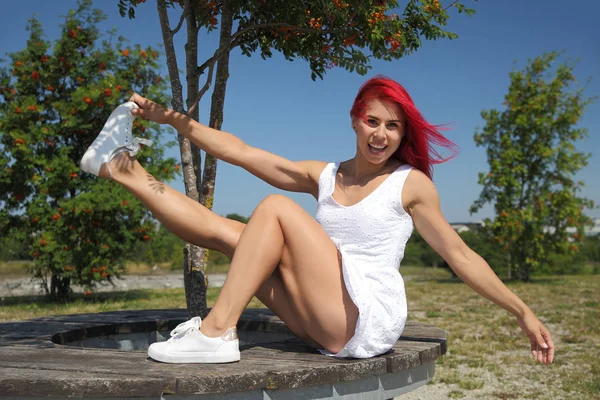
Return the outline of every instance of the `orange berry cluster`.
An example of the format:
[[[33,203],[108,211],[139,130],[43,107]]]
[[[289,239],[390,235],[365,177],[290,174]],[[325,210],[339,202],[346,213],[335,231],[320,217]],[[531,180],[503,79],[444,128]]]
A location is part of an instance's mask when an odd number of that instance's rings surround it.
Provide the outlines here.
[[[109,275],[106,266],[103,266],[99,268],[95,267],[93,267],[91,271],[93,273],[101,273],[102,278],[103,277],[107,277]]]
[[[439,0],[434,0],[431,6],[429,5],[425,6],[424,9],[427,12],[433,11],[435,12],[439,12],[441,8],[441,5]]]
[[[315,19],[314,17],[311,17],[309,21],[309,26],[314,29],[321,29],[322,25],[322,20],[320,17]]]
[[[349,6],[349,4],[344,2],[340,0],[333,0],[333,2],[339,10],[350,7]]]
[[[216,26],[218,22],[217,18],[216,18],[218,14],[218,10],[217,5],[215,1],[206,1],[202,2],[201,7],[208,10],[209,18],[209,24],[212,26]]]
[[[383,21],[387,19],[387,16],[381,11],[376,11],[374,12],[373,12],[368,20],[367,20],[370,25],[373,26],[378,22]]]
[[[390,44],[391,50],[392,51],[394,51],[403,46],[402,41],[402,36],[401,31],[399,31],[391,37],[387,37],[386,36],[385,41]]]
[[[352,36],[350,37],[344,38],[343,42],[343,46],[346,47],[354,45],[356,42],[356,36]]]

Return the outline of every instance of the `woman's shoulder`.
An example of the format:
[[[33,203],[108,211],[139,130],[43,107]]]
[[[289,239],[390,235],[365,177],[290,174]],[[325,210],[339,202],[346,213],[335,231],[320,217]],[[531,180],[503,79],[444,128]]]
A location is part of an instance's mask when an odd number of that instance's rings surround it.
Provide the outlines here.
[[[307,170],[313,173],[320,174],[324,169],[324,168],[329,165],[334,163],[318,160],[308,160],[304,161],[300,161],[306,170]]]
[[[412,167],[410,170],[405,182],[402,193],[403,202],[407,205],[418,203],[425,201],[432,201],[436,202],[439,201],[437,190],[432,180],[423,172],[416,168]]]
[[[318,182],[320,176],[325,169],[329,164],[335,164],[333,163],[324,161],[316,160],[306,160],[296,162],[302,166],[302,167],[314,182]]]

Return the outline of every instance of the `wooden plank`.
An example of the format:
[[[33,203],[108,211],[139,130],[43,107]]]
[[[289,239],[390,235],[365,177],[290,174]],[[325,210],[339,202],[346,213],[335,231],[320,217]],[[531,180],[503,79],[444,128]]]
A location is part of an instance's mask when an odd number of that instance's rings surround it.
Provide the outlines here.
[[[416,337],[420,339],[424,338],[431,339],[447,340],[447,332],[441,329],[434,326],[421,323],[414,321],[407,321],[404,331],[402,333],[401,337]]]
[[[396,343],[392,349],[393,353],[388,356],[388,369],[387,371],[391,373],[411,369],[431,362],[438,358],[440,354],[440,343],[424,342],[402,341],[402,340]]]
[[[72,397],[143,397],[160,396],[171,391],[170,387],[160,378],[143,376],[115,375],[111,374],[101,375],[84,371],[72,371],[67,374],[63,371],[39,370],[16,368],[4,368],[0,368],[0,395],[6,396],[57,397],[61,398]]]
[[[96,350],[57,348],[37,349],[25,345],[0,348],[0,370],[15,368],[30,371],[30,377],[41,376],[48,371],[64,371],[66,376],[77,371],[85,371],[98,376],[115,375],[149,377],[161,379],[178,394],[225,392],[251,390],[259,388],[282,389],[321,384],[332,384],[340,381],[353,380],[386,373],[386,359],[371,359],[352,362],[329,362],[314,361],[243,357],[239,363],[227,364],[205,364],[201,365],[165,364],[152,361],[143,352],[124,352],[108,350]]]
[[[399,340],[402,341],[413,341],[439,343],[440,345],[440,355],[444,355],[447,351],[447,332],[439,328],[429,325],[422,324],[414,321],[407,321],[405,328]]]
[[[369,360],[379,360],[384,359],[387,365],[385,370],[389,373],[407,370],[434,361],[440,356],[440,344],[433,342],[398,341],[390,352],[380,356],[368,359],[342,359],[324,356],[319,353],[311,352],[292,352],[281,349],[277,346],[256,346],[243,352],[241,356],[254,359],[289,359],[293,357],[296,361],[314,362],[322,364],[327,363],[338,364],[336,365],[363,363]],[[360,379],[356,377],[350,379]],[[364,374],[361,378],[365,378]]]

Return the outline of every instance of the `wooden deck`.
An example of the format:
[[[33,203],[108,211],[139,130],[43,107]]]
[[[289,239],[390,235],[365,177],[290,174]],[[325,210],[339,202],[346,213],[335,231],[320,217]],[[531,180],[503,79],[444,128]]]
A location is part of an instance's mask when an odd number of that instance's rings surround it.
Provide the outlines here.
[[[413,389],[432,378],[434,371],[434,361],[446,352],[446,333],[438,328],[423,325],[409,321],[401,338],[390,353],[375,358],[355,360],[339,360],[319,354],[295,338],[260,344],[249,344],[242,346],[241,361],[233,364],[162,364],[149,359],[144,351],[81,348],[58,344],[102,334],[118,334],[136,332],[164,331],[187,319],[187,310],[144,310],[62,316],[0,324],[0,396],[24,396],[28,398],[55,397],[152,398],[177,398],[190,395],[196,398],[250,399],[279,398],[306,398],[308,392],[313,393],[312,398],[328,397],[315,394],[320,390],[332,398],[387,398]],[[245,312],[238,326],[241,338],[245,330],[286,333],[285,326],[266,309],[252,309]],[[371,392],[373,397],[335,397],[345,390],[347,395]]]

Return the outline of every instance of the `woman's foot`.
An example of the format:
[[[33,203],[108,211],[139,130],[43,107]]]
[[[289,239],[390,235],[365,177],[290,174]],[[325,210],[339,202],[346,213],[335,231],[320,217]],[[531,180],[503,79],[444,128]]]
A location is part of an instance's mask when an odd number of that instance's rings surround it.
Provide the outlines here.
[[[200,317],[195,317],[179,325],[171,332],[171,338],[165,342],[157,342],[150,345],[148,349],[148,355],[154,360],[167,363],[226,363],[235,362],[240,360],[239,341],[234,327],[228,330],[222,335],[218,337],[208,337],[200,332],[201,321]]]
[[[84,154],[80,163],[81,170],[94,174],[94,175],[111,178],[112,174],[110,163],[114,157],[123,152],[128,152],[130,156],[135,156],[140,149],[140,144],[151,146],[152,142],[149,140],[141,138],[134,138],[132,134],[132,125],[135,118],[130,111],[139,107],[133,102],[127,102],[117,107],[111,114],[100,133]]]
[[[135,160],[128,152],[120,152],[115,155],[113,159],[109,162],[102,164],[99,171],[98,176],[102,178],[116,180],[118,181],[120,175],[129,172],[133,169],[133,165]]]

